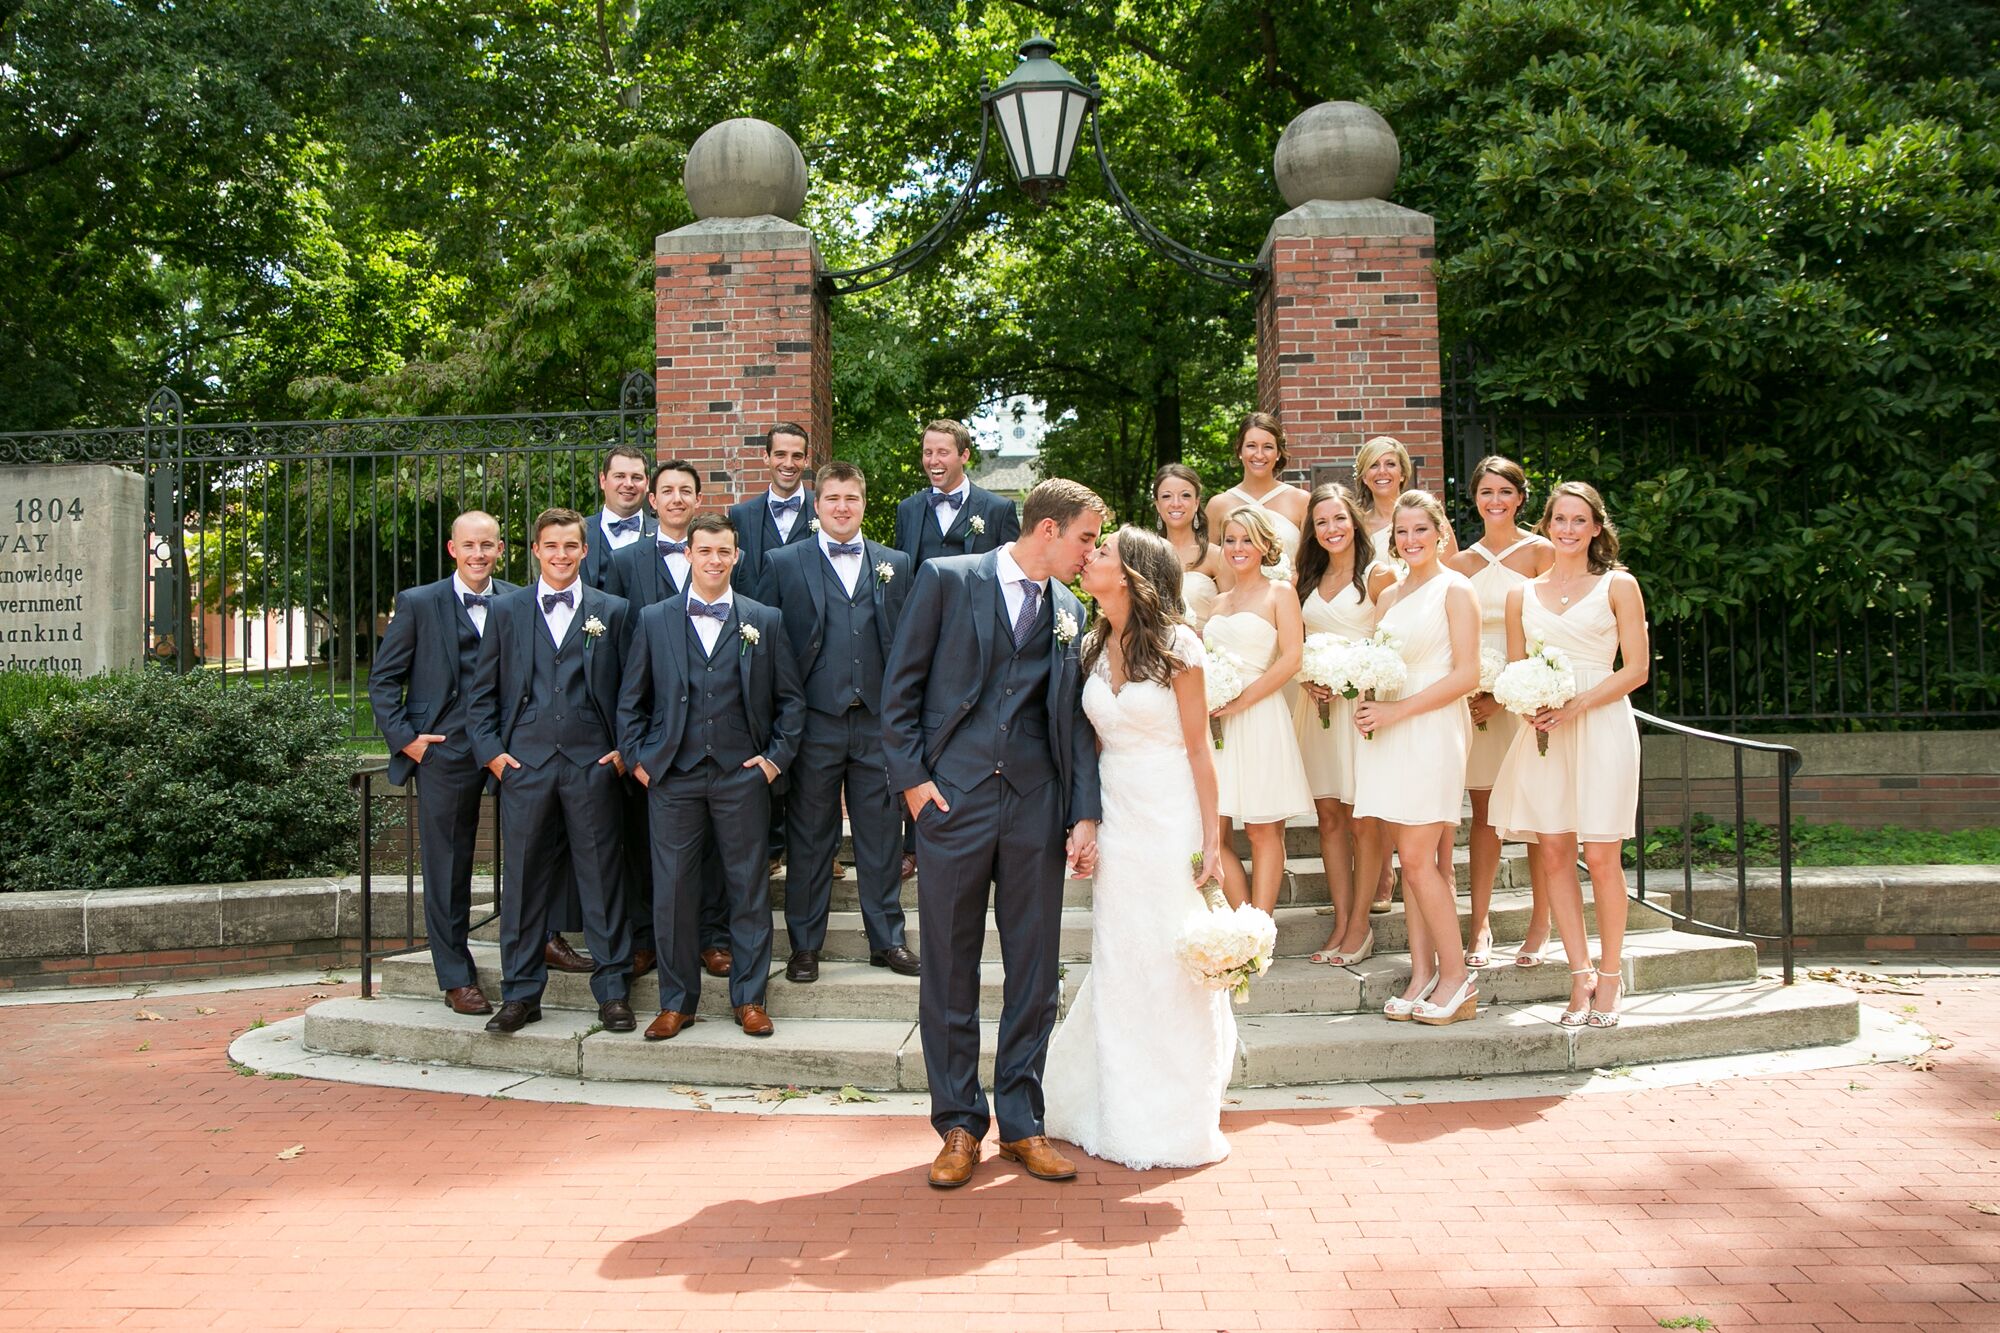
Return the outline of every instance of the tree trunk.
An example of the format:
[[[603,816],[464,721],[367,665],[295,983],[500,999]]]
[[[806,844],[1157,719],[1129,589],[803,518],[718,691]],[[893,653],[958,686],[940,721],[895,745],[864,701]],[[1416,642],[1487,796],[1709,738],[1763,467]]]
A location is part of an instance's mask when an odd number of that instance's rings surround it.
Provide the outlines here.
[[[1182,460],[1182,405],[1177,375],[1170,375],[1160,385],[1153,401],[1154,453],[1154,468]]]

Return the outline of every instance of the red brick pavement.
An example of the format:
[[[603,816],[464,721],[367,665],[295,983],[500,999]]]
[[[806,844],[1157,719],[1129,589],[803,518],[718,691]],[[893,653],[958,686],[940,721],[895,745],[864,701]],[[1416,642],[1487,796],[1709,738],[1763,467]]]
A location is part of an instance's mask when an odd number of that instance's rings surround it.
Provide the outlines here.
[[[1698,1315],[1722,1330],[2000,1328],[2000,1220],[1971,1206],[2000,1200],[2000,979],[1926,981],[1918,998],[1884,997],[1954,1042],[1927,1073],[1898,1064],[1622,1095],[1227,1115],[1233,1157],[1207,1170],[1142,1174],[1093,1165],[1067,1186],[1037,1182],[989,1159],[970,1189],[931,1192],[922,1175],[936,1139],[918,1119],[671,1113],[501,1101],[241,1075],[225,1063],[225,1043],[260,1015],[275,1020],[309,1002],[306,990],[0,1009],[0,1320],[6,1329],[1051,1329],[1653,1329]]]

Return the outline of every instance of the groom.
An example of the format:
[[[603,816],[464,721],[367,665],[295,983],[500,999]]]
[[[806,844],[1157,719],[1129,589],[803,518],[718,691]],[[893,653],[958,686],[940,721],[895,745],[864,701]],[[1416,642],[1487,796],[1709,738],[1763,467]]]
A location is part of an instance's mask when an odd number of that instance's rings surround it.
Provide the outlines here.
[[[1094,872],[1099,801],[1095,737],[1082,710],[1078,651],[1084,611],[1064,584],[1078,574],[1096,545],[1107,514],[1102,500],[1079,483],[1051,478],[1027,496],[1019,540],[992,552],[927,561],[913,584],[885,675],[881,713],[889,778],[916,822],[920,866],[919,915],[924,962],[920,985],[920,1025],[935,1126],[945,1140],[928,1176],[934,1187],[951,1188],[969,1181],[990,1119],[979,1078],[980,969],[990,886],[1005,973],[994,1083],[1002,1155],[1044,1179],[1069,1179],[1076,1170],[1043,1136],[1042,1072],[1058,1006],[1062,885],[1065,863],[1079,875]]]

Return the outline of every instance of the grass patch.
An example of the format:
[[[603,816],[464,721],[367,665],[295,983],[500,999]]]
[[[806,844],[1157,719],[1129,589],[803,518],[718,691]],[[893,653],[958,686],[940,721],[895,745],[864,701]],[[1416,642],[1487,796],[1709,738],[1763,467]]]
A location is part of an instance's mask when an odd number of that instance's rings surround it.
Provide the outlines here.
[[[1861,829],[1839,824],[1793,824],[1794,865],[1827,867],[1865,865],[2000,864],[2000,828],[1943,831],[1893,826]],[[1735,866],[1737,851],[1734,823],[1697,814],[1688,825],[1689,860],[1699,869],[1726,869]],[[1679,825],[1653,828],[1644,841],[1647,868],[1678,869],[1682,863],[1683,831]],[[1743,844],[1745,859],[1750,866],[1776,866],[1778,850],[1776,828],[1756,821],[1745,821]],[[1637,864],[1634,845],[1626,844],[1625,864]]]

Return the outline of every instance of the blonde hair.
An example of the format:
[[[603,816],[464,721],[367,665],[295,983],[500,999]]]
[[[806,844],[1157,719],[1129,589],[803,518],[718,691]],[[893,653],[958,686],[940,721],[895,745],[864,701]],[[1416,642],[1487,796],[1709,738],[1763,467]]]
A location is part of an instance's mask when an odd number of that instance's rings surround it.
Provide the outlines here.
[[[1431,519],[1439,535],[1439,549],[1441,553],[1449,531],[1444,510],[1440,502],[1430,492],[1419,489],[1411,489],[1403,492],[1396,501],[1391,517],[1406,509],[1413,509],[1424,513]],[[1397,547],[1392,529],[1391,536],[1392,549]],[[1402,559],[1400,549],[1397,549],[1398,557]]]
[[[1376,515],[1374,493],[1365,481],[1366,472],[1385,454],[1393,453],[1401,469],[1403,486],[1410,487],[1414,482],[1414,465],[1406,447],[1394,436],[1378,435],[1364,442],[1357,451],[1354,466],[1355,493],[1364,513],[1371,517]]]
[[[1285,555],[1276,531],[1263,511],[1253,506],[1242,506],[1230,512],[1225,519],[1224,536],[1230,524],[1241,527],[1261,552],[1261,567],[1271,567],[1280,563]]]

